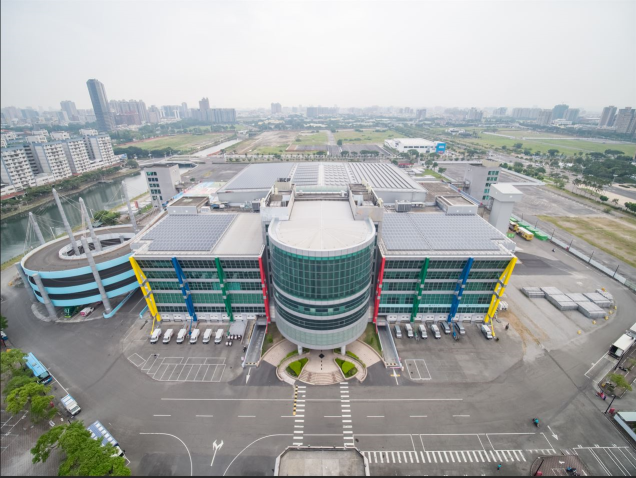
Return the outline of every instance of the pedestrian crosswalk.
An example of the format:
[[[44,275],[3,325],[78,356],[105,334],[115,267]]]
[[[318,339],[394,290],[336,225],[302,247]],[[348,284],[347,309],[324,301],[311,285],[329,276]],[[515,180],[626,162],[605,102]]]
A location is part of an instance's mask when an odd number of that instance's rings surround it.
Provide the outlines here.
[[[421,464],[452,463],[493,463],[526,462],[526,458],[521,450],[453,450],[451,451],[364,451],[363,453],[369,462],[373,464],[383,463],[398,464],[408,464],[412,463]]]

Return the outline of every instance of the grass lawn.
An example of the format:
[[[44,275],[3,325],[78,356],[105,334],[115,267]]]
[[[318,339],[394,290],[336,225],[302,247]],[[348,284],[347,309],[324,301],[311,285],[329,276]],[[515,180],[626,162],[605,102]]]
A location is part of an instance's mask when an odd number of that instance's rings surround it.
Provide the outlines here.
[[[383,144],[385,139],[396,138],[404,136],[392,130],[384,132],[377,132],[373,130],[365,130],[361,133],[356,131],[351,130],[349,131],[338,131],[334,134],[336,141],[341,139],[344,144]]]
[[[595,216],[585,217],[565,217],[537,216],[542,220],[549,222],[573,235],[586,241],[591,245],[612,255],[635,267],[636,267],[636,226],[633,221]]]
[[[433,176],[439,179],[443,179],[443,176],[435,171],[434,171],[430,169],[425,169],[423,173],[417,176],[423,176],[428,175]]]
[[[299,145],[325,145],[328,143],[328,139],[326,133],[322,132],[311,134],[299,134],[296,139],[292,144]]]
[[[375,324],[369,323],[366,328],[362,339],[365,343],[369,345],[374,349],[382,356],[382,352],[380,346],[379,338],[376,332],[375,328]]]
[[[148,151],[151,150],[170,148],[181,151],[181,153],[187,153],[203,147],[208,146],[224,137],[229,136],[234,133],[208,133],[203,135],[183,134],[162,137],[122,144],[117,146],[124,148],[128,146],[134,146]]]

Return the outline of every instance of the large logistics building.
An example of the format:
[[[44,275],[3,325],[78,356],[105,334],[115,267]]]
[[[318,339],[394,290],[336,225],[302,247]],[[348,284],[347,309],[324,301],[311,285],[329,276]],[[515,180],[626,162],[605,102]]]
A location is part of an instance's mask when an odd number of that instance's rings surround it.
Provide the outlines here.
[[[446,185],[422,186],[389,163],[281,163],[251,165],[211,196],[185,196],[174,202],[130,243],[139,281],[146,285],[149,307],[165,320],[183,320],[193,316],[202,321],[256,320],[265,323],[275,322],[281,334],[299,346],[318,350],[345,346],[360,337],[369,322],[458,320],[482,321],[492,310],[497,288],[509,278],[514,262],[515,243],[476,214],[478,206],[468,197]]]

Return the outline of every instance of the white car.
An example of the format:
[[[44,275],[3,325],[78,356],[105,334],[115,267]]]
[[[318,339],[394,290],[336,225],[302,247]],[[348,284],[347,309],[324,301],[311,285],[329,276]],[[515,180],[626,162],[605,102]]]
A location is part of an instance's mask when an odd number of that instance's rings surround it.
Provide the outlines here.
[[[439,327],[434,323],[433,322],[430,326],[430,329],[435,339],[441,339],[441,335]]]
[[[80,315],[83,317],[85,317],[89,315],[94,311],[94,307],[88,306],[90,307],[86,307],[80,311]]]
[[[413,338],[414,336],[413,328],[412,328],[411,324],[407,324],[409,323],[405,324],[405,327],[407,338]]]

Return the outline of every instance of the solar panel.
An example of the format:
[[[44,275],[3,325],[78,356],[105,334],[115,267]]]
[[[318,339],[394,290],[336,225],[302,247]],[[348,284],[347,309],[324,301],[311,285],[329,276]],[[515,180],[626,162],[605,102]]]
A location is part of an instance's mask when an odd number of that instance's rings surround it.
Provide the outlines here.
[[[254,164],[249,166],[236,176],[219,191],[225,191],[241,189],[267,189],[273,186],[274,182],[279,178],[284,178],[288,177],[292,168],[295,163],[275,163],[271,164]]]
[[[382,233],[384,243],[388,250],[403,251],[498,251],[499,247],[495,241],[502,241],[507,240],[497,230],[477,216],[450,216],[439,213],[389,213],[384,215]]]
[[[214,214],[212,215],[170,215],[143,236],[142,240],[153,240],[147,250],[152,251],[211,251],[237,215],[233,214]]]

